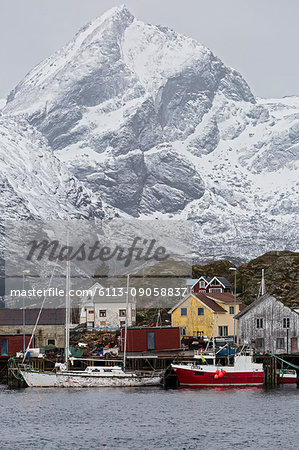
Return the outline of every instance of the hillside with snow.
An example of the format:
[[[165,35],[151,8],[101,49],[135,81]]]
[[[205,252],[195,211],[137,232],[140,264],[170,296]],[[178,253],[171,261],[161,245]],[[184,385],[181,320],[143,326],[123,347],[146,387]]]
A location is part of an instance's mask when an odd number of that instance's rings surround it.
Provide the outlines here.
[[[0,117],[0,177],[1,195],[0,200],[1,220],[10,219],[44,219],[42,220],[75,218],[86,219],[101,216],[101,202],[70,173],[59,161],[48,146],[45,138],[23,118]]]
[[[64,214],[72,218],[76,211],[84,216],[90,208],[111,217],[115,215],[163,219],[181,218],[194,221],[194,250],[199,259],[234,257],[244,260],[273,249],[298,249],[298,194],[299,98],[259,99],[254,97],[247,83],[239,73],[223,64],[210,50],[193,40],[165,27],[143,24],[123,6],[114,8],[81,29],[71,42],[33,69],[9,95],[1,117],[5,121],[28,121],[28,126],[45,140],[47,158],[52,158],[58,168],[73,177],[75,193],[78,183],[86,196],[83,205],[73,200],[76,196],[65,181],[68,175],[49,177],[50,206],[46,208],[47,216]],[[45,204],[36,205],[35,189],[25,197],[29,201],[20,203],[29,216],[37,212],[45,217]],[[30,165],[42,150],[33,146],[30,152],[22,155],[32,177],[37,179],[45,168],[39,165],[34,176]],[[1,206],[9,213],[18,215],[14,203]],[[26,143],[21,139],[13,150],[18,154]],[[6,157],[4,161],[8,175],[13,162]],[[59,188],[51,191],[51,178]],[[13,187],[14,194],[23,197],[18,188]],[[37,183],[36,189],[46,189]]]

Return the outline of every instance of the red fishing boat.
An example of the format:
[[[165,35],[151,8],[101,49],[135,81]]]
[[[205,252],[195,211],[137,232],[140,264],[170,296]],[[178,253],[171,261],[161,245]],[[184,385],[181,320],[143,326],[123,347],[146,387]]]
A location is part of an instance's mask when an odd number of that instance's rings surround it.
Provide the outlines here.
[[[280,383],[283,384],[296,383],[297,379],[297,375],[295,370],[289,370],[281,369],[280,374]]]
[[[233,365],[225,366],[221,366],[217,364],[214,357],[211,365],[209,360],[204,358],[203,364],[172,364],[172,367],[176,374],[181,386],[209,386],[213,387],[222,386],[262,386],[264,382],[264,375],[263,364],[253,362],[252,356],[242,355],[236,355]]]

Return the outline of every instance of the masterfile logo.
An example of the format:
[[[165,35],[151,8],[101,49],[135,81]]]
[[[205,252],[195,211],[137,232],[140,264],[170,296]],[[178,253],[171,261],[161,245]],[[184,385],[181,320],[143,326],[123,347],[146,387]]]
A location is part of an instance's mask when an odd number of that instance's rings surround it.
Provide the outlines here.
[[[133,259],[140,262],[157,261],[161,261],[166,260],[170,256],[164,246],[157,246],[157,240],[153,239],[149,240],[136,237],[127,248],[118,245],[114,248],[106,245],[102,245],[100,241],[97,241],[91,246],[83,242],[78,246],[62,245],[58,240],[50,241],[45,239],[41,241],[33,240],[28,243],[29,251],[26,260],[32,262],[35,258],[38,262],[47,257],[49,261],[87,261],[93,261],[106,262],[114,259],[119,262],[123,263],[124,267],[128,267],[131,263]]]
[[[79,220],[42,222],[38,221],[6,221],[6,231],[5,266],[6,296],[17,298],[10,293],[27,290],[44,291],[55,287],[55,291],[65,289],[66,267],[69,262],[71,284],[74,291],[88,289],[97,281],[107,289],[104,293],[107,298],[125,297],[124,287],[127,275],[131,276],[131,286],[130,295],[142,298],[143,305],[152,299],[157,303],[159,298],[165,302],[168,297],[181,295],[180,289],[185,287],[184,279],[191,277],[192,257],[192,225],[190,221],[151,221],[115,219],[108,221],[87,221]]]

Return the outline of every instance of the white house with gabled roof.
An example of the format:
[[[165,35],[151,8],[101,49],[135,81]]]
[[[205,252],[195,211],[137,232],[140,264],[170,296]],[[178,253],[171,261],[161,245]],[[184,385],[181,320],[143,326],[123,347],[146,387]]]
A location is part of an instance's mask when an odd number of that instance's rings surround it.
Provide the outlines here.
[[[103,287],[100,283],[96,282],[81,299],[80,320],[80,324],[86,324],[87,328],[108,329],[118,329],[125,326],[126,316],[127,314],[128,326],[132,326],[135,325],[136,319],[136,299],[129,296],[128,309],[126,313],[126,302],[127,300],[125,290],[121,288],[114,290]]]
[[[215,293],[228,293],[232,292],[232,287],[228,280],[224,277],[219,276],[215,276],[212,278],[208,276],[202,276],[197,279],[188,279],[186,283],[189,292]]]
[[[209,293],[220,293],[231,292],[232,290],[232,286],[229,282],[225,277],[218,276],[214,276],[209,282],[206,288],[206,292]]]

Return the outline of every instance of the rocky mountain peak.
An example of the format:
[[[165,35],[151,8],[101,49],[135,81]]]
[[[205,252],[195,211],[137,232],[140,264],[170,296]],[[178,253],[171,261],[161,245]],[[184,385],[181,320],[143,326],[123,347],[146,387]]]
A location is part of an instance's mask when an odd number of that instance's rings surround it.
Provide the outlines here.
[[[278,100],[255,99],[247,83],[237,71],[228,67],[208,49],[189,37],[183,36],[168,28],[145,24],[134,17],[124,5],[110,10],[81,29],[72,41],[32,70],[8,97],[8,102],[2,111],[3,115],[17,116],[21,114],[47,141],[54,155],[68,171],[108,207],[119,215],[126,214],[143,218],[181,218],[194,221],[195,246],[199,255],[208,259],[233,255],[238,259],[263,253],[273,248],[296,248],[298,244],[297,235],[298,189],[299,100],[295,98]]]

